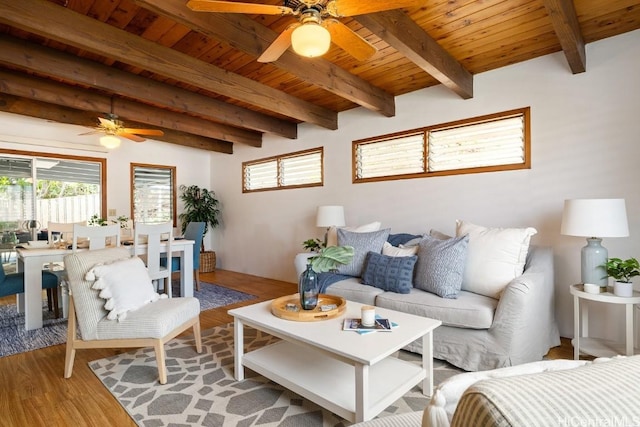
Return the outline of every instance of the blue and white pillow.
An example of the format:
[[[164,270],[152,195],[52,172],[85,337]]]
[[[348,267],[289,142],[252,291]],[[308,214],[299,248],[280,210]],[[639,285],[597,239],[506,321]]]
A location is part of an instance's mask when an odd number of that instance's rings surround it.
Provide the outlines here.
[[[348,264],[339,266],[337,273],[357,277],[361,277],[363,270],[365,260],[368,252],[373,252],[380,254],[389,234],[390,229],[386,229],[372,232],[352,232],[342,229],[337,229],[338,246],[352,246],[354,249],[354,255],[352,261]]]
[[[368,252],[366,261],[362,276],[362,283],[379,288],[383,290],[403,294],[409,294],[413,286],[413,275],[414,267],[418,257],[416,256],[400,256],[402,257],[384,255],[372,252]]]
[[[435,294],[444,298],[457,298],[462,287],[469,239],[467,235],[444,240],[425,235],[419,244],[418,259],[415,269],[414,283],[415,287]]]

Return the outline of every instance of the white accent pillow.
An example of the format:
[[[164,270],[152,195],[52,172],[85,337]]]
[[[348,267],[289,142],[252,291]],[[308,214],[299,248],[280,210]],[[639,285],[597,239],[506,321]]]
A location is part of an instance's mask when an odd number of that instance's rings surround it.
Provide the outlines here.
[[[86,276],[86,280],[95,280],[92,288],[100,291],[99,297],[106,300],[104,308],[109,311],[107,318],[111,320],[117,319],[121,321],[125,319],[128,311],[135,310],[147,304],[167,296],[156,293],[146,267],[142,260],[136,256],[126,259],[107,264],[100,264],[91,269]]]
[[[456,220],[456,236],[469,235],[469,242],[462,286],[462,290],[468,291],[494,298],[499,298],[500,294],[509,282],[523,273],[531,237],[537,233],[536,229],[531,227],[521,228],[491,228],[480,226],[467,222]]]
[[[395,257],[406,257],[416,255],[418,251],[418,246],[405,247],[401,245],[400,247],[396,247],[392,245],[388,242],[384,242],[382,250],[382,254],[385,255]]]
[[[370,223],[355,227],[339,227],[342,229],[348,231],[361,233],[364,232],[369,232],[376,231],[380,230],[381,222],[376,222]],[[338,246],[337,227],[333,226],[328,229],[327,235],[327,247],[332,246]]]

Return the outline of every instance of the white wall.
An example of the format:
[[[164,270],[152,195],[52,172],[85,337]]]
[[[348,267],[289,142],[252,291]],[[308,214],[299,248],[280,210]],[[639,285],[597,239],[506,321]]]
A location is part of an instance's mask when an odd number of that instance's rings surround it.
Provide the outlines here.
[[[396,98],[397,115],[390,119],[360,108],[339,114],[339,131],[328,131],[315,126],[300,125],[298,139],[293,141],[275,137],[266,137],[262,149],[236,145],[233,158],[215,153],[212,159],[212,185],[223,202],[223,226],[217,232],[215,245],[221,268],[290,281],[296,281],[292,260],[304,240],[324,234],[314,226],[315,207],[325,204],[345,205],[348,225],[356,225],[378,220],[395,232],[426,232],[433,228],[453,234],[455,219],[462,219],[486,226],[534,226],[538,231],[533,244],[554,246],[555,255],[557,316],[563,336],[573,336],[573,307],[567,286],[579,282],[580,248],[587,242],[581,238],[561,236],[559,231],[564,198],[626,198],[631,237],[603,240],[611,256],[640,257],[640,195],[637,187],[640,177],[637,161],[640,156],[640,99],[636,79],[640,72],[640,30],[587,46],[587,72],[575,76],[570,72],[563,54],[556,54],[474,76],[474,99],[464,101],[441,85]],[[351,140],[508,110],[531,106],[532,138],[532,168],[528,170],[358,184],[351,183]],[[241,189],[241,162],[318,146],[325,147],[325,183],[323,187],[242,194]],[[591,330],[594,335],[620,334],[621,313],[596,307]]]
[[[81,136],[77,135],[91,130],[82,126],[63,125],[29,117],[0,112],[0,148],[5,149],[42,153],[56,153],[107,159],[107,209],[116,209],[116,215],[132,216],[130,206],[131,202],[130,163],[142,163],[177,167],[176,177],[177,185],[198,185],[208,189],[211,181],[210,170],[210,158],[203,151],[152,140],[139,143],[124,140],[119,148],[112,150],[106,150],[98,144],[99,135]],[[178,213],[182,212],[182,204],[178,196]],[[207,236],[206,248],[211,246],[211,237]],[[86,212],[88,217],[97,212]]]

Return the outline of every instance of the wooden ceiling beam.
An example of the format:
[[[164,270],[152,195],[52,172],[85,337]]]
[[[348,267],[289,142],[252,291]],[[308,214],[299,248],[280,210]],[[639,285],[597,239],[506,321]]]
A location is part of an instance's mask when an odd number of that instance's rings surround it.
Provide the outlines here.
[[[464,99],[473,98],[473,76],[469,71],[443,48],[418,25],[400,10],[393,10],[374,14],[354,16],[355,20],[367,28],[444,85]]]
[[[1,9],[0,22],[30,32],[95,53],[171,78],[286,116],[330,129],[337,129],[337,113],[236,74],[230,72],[177,51],[157,44],[89,17],[77,13],[44,0],[0,0]]]
[[[580,28],[573,0],[543,0],[544,5],[549,15],[553,27],[569,65],[573,74],[581,73],[586,71],[586,60],[585,43]]]
[[[206,137],[231,142],[241,143],[260,148],[262,144],[262,134],[225,125],[217,124],[191,116],[181,114],[118,98],[114,99],[104,95],[63,85],[59,83],[6,71],[0,69],[0,92],[31,99],[82,110],[94,112],[94,125],[97,124],[97,113],[103,113],[112,111],[127,122],[128,127],[131,127],[128,121],[133,120],[137,122]]]
[[[248,17],[238,14],[210,13],[195,12],[186,7],[184,0],[133,0],[136,4],[170,19],[208,36],[221,41],[252,56],[259,57],[276,38],[278,34]],[[395,116],[395,102],[392,95],[322,58],[315,58],[311,60],[305,60],[288,49],[274,64],[282,70],[294,75],[300,79],[371,110],[379,112],[387,117]]]
[[[27,99],[6,94],[0,94],[0,111],[44,119],[61,123],[90,127],[94,127],[96,123],[95,113],[77,110],[65,107],[57,106],[44,102]],[[177,131],[166,129],[164,136],[153,136],[154,140],[167,142],[182,146],[227,154],[233,154],[233,144],[226,141],[222,141]],[[137,125],[133,121],[130,125]]]
[[[135,98],[152,104],[169,108],[175,111],[195,115],[207,120],[247,129],[275,134],[291,139],[297,139],[297,124],[293,123],[220,101],[183,89],[136,75],[66,53],[4,35],[0,35],[0,62],[39,74],[52,76],[58,79],[71,83],[86,85],[125,97],[135,96]]]

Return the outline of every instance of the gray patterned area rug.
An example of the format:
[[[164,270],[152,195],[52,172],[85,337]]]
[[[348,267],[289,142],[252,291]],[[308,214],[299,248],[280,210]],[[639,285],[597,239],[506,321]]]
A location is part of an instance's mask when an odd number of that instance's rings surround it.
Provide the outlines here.
[[[248,370],[245,380],[238,382],[233,377],[233,324],[227,324],[203,332],[203,354],[196,354],[193,338],[178,338],[166,344],[168,380],[166,385],[160,385],[157,380],[158,374],[153,348],[142,349],[91,362],[89,366],[138,425],[143,427],[178,426],[298,427],[327,426],[340,427],[352,424],[311,402]],[[380,416],[423,410],[429,399],[423,395],[420,387],[416,387],[385,410]],[[276,342],[276,338],[250,328],[245,328],[245,347],[248,351]],[[434,360],[434,384],[462,371],[442,361]],[[401,351],[398,357],[419,363],[421,356]]]
[[[52,312],[46,311],[46,304],[43,300],[43,328],[29,331],[24,330],[24,314],[18,314],[16,304],[0,305],[0,357],[21,353],[64,343],[66,343],[67,319],[56,319]],[[200,291],[194,291],[194,296],[199,299],[202,311],[256,298],[255,296],[213,284],[200,281]],[[173,284],[173,296],[179,296],[179,281],[175,280]]]

